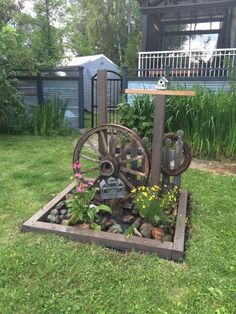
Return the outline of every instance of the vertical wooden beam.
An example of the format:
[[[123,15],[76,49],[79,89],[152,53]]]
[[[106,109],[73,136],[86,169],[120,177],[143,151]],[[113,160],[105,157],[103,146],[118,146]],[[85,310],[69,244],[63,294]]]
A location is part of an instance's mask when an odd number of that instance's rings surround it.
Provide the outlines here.
[[[152,157],[151,164],[152,162],[151,173],[151,179],[152,185],[159,185],[160,183],[161,168],[162,160],[162,155],[163,137],[164,133],[165,115],[165,96],[163,95],[160,95],[156,96],[156,102],[154,120],[153,140],[152,145]]]
[[[142,36],[141,47],[141,51],[147,51],[147,46],[148,46],[147,42],[148,38],[148,29],[147,31],[148,25],[148,15],[146,14],[142,14]]]
[[[107,71],[105,70],[98,70],[97,75],[97,100],[98,120],[98,125],[99,125],[107,123]]]

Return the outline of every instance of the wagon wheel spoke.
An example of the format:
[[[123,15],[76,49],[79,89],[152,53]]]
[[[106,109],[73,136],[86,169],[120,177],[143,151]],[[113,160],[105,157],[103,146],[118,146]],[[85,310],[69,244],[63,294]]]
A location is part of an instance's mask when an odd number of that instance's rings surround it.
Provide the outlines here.
[[[129,163],[143,159],[144,157],[142,154],[141,156],[137,156],[137,157],[130,158],[123,160],[120,161],[121,164],[124,164]]]
[[[92,162],[99,163],[99,160],[93,158],[85,155],[84,154],[80,154],[80,158],[83,158],[84,159]]]
[[[120,170],[126,173],[135,174],[133,175],[144,177],[146,176],[146,174],[135,170],[126,168],[124,167],[120,167]]]
[[[108,153],[108,149],[107,140],[103,130],[102,130],[100,131],[99,132],[99,148],[100,152],[102,149],[102,151],[106,156]]]
[[[101,157],[101,154],[97,147],[88,139],[86,140],[88,141],[86,141],[95,153],[100,157]]]
[[[97,171],[99,169],[96,167],[92,167],[94,168],[91,168],[84,170],[79,173],[84,174]]]
[[[118,174],[120,175],[118,175],[121,180],[132,190],[136,187],[121,173]]]

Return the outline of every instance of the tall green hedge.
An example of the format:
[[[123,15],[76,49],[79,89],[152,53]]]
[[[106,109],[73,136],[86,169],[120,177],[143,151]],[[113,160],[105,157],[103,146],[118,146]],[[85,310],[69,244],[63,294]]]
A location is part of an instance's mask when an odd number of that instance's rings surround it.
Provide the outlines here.
[[[191,146],[194,155],[201,158],[217,158],[215,159],[227,158],[236,159],[236,94],[233,90],[227,92],[222,90],[212,91],[206,88],[200,88],[196,86],[195,89],[196,93],[196,97],[168,97],[166,104],[166,115],[165,132],[174,132],[180,129],[184,131],[185,137],[187,141]],[[118,108],[120,123],[130,128],[137,127],[139,131],[140,136],[148,136],[151,144],[152,131],[154,119],[154,102],[152,97],[144,96],[136,96],[132,104],[130,105],[126,103],[120,104]]]

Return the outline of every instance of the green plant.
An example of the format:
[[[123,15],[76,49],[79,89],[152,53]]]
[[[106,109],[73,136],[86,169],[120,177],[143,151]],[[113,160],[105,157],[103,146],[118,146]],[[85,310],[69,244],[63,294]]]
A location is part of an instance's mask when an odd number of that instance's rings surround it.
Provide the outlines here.
[[[119,116],[119,120],[121,124],[131,129],[133,128],[137,128],[138,132],[141,137],[148,137],[150,143],[151,143],[152,133],[153,128],[154,124],[154,108],[155,106],[153,98],[147,95],[135,95],[131,105],[125,102],[118,105],[117,112]]]
[[[180,129],[183,130],[186,141],[190,144],[193,155],[202,158],[214,158],[218,159],[225,158],[235,158],[236,152],[236,94],[233,90],[227,91],[222,90],[213,91],[206,88],[200,88],[197,84],[194,89],[196,93],[195,97],[168,97],[166,103],[166,113],[165,132],[175,132]],[[128,103],[123,103],[118,106],[118,111],[120,119],[120,123],[130,128],[137,127],[139,136],[148,136],[150,148],[152,141],[152,135],[154,120],[154,104],[153,99],[146,96],[136,96],[130,106]],[[184,89],[177,86],[178,89]]]
[[[62,127],[63,127],[65,112],[66,112],[67,102],[59,97],[55,97],[54,99],[50,99],[46,100],[44,104],[36,106],[33,111],[32,117],[34,133],[36,135],[48,135],[58,132],[56,131]]]
[[[173,223],[175,218],[171,215],[171,211],[177,204],[178,187],[176,187],[172,190],[168,190],[165,185],[162,191],[161,191],[159,186],[145,187],[147,186],[142,186],[137,189],[131,190],[134,195],[135,203],[141,217],[146,218],[150,222],[154,224],[162,224],[170,222]]]
[[[69,198],[66,202],[69,212],[72,214],[69,220],[68,224],[73,225],[80,223],[87,223],[91,224],[91,228],[97,230],[101,230],[100,225],[96,223],[100,219],[95,215],[100,211],[104,211],[110,213],[113,211],[109,206],[103,204],[99,205],[92,204],[94,197],[97,190],[93,185],[92,181],[85,182],[85,181],[81,173],[79,172],[80,166],[80,162],[74,162],[73,167],[77,172],[75,174],[76,181],[77,181],[75,190],[73,196]]]

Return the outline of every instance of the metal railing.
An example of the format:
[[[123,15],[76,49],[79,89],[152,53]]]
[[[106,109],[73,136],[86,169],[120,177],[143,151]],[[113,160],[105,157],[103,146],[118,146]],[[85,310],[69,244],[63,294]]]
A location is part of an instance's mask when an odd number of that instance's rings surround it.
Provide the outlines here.
[[[139,61],[138,68],[141,69],[138,74],[139,77],[159,77],[164,75],[164,69],[169,66],[170,70],[169,76],[171,77],[229,77],[236,65],[236,48],[227,48],[225,49],[201,50],[189,50],[167,51],[162,51],[140,52],[139,55]]]

